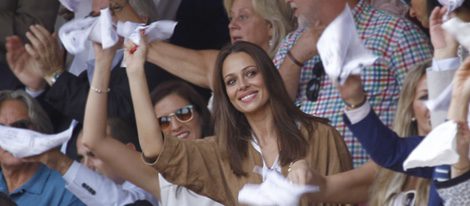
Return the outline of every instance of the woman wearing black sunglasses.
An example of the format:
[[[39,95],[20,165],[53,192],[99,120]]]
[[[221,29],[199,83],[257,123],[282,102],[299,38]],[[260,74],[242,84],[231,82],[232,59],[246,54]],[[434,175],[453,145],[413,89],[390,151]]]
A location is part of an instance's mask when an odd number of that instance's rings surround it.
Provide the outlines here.
[[[95,51],[97,59],[96,68],[87,103],[83,131],[82,141],[94,155],[103,161],[119,175],[120,177],[129,181],[152,194],[160,200],[161,205],[188,205],[219,206],[220,204],[206,197],[197,194],[185,188],[172,184],[167,181],[152,168],[145,165],[141,160],[141,156],[140,152],[130,149],[125,145],[118,141],[110,137],[106,137],[106,112],[107,90],[102,90],[101,83],[107,84],[106,76],[108,76],[110,71],[111,58],[114,54],[114,49],[104,50],[95,47]],[[163,82],[153,90],[151,95],[152,107],[151,111],[152,115],[158,117],[158,124],[164,134],[181,138],[187,140],[199,139],[204,136],[213,135],[213,126],[210,114],[202,97],[191,87],[185,83],[180,81]]]
[[[171,182],[187,187],[200,194],[205,195],[225,205],[237,205],[238,192],[245,183],[262,183],[263,177],[252,172],[256,166],[280,172],[295,183],[308,184],[308,170],[314,169],[325,175],[332,174],[350,169],[352,167],[349,153],[342,139],[334,129],[316,118],[304,114],[293,105],[288,96],[279,74],[266,53],[260,48],[250,43],[242,42],[236,43],[219,53],[214,79],[215,137],[194,142],[182,141],[170,135],[162,134],[162,130],[155,115],[149,112],[152,108],[143,70],[143,64],[145,60],[146,44],[142,40],[136,51],[132,54],[126,52],[125,56],[133,103],[135,110],[140,142],[143,152],[143,158]],[[86,105],[97,111],[104,98],[94,94],[87,101],[93,100],[94,105]],[[107,82],[99,81],[96,85],[102,89],[107,87]],[[128,44],[129,50],[136,45]],[[303,206],[309,202],[302,202]]]

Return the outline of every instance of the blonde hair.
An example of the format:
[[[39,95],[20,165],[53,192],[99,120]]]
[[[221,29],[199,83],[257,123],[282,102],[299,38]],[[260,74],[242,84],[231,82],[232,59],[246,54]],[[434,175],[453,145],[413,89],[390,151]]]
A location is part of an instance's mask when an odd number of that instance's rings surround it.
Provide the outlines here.
[[[402,137],[418,135],[418,129],[416,123],[411,120],[413,116],[413,103],[416,93],[416,89],[421,78],[424,77],[426,70],[431,64],[427,62],[408,72],[401,91],[395,118],[394,120],[393,129],[398,135]],[[380,167],[374,182],[369,192],[369,205],[375,206],[378,205],[390,205],[393,196],[403,191],[403,189],[409,180],[409,176],[403,173],[393,171]],[[418,178],[416,185],[415,205],[428,205],[428,196],[430,180],[422,178]]]
[[[287,3],[283,0],[251,0],[254,12],[255,12],[272,25],[272,30],[270,47],[268,53],[271,58],[275,55],[282,41],[286,35],[295,29],[296,25],[296,21],[291,9]],[[224,6],[226,10],[229,16],[234,0],[224,0]]]

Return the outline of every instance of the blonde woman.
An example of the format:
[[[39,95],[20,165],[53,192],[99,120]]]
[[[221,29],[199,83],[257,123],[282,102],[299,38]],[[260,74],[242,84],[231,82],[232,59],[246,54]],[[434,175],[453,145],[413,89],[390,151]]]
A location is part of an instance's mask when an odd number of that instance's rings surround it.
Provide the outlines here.
[[[408,73],[403,86],[399,100],[396,114],[393,126],[393,130],[401,137],[418,136],[426,136],[431,130],[430,118],[429,113],[424,103],[428,99],[428,95],[425,72],[428,65],[424,64]],[[396,172],[380,167],[374,182],[369,192],[369,205],[407,205],[405,204],[399,204],[400,200],[409,200],[417,205],[427,205],[430,180],[411,176],[402,173]]]
[[[292,12],[287,3],[283,0],[224,0],[225,7],[230,18],[229,28],[231,43],[239,41],[247,41],[255,44],[263,48],[273,58],[281,41],[287,34],[295,28],[295,21]],[[218,50],[193,50],[173,45],[162,41],[158,41],[151,44],[148,50],[147,61],[158,65],[173,74],[196,85],[206,88],[211,88],[211,80],[216,58],[219,52]]]
[[[322,188],[322,192],[315,194],[317,201],[322,202],[349,203],[356,203],[369,202],[369,205],[409,205],[404,202],[414,203],[413,205],[427,205],[429,180],[421,178],[409,176],[405,174],[393,171],[380,167],[372,161],[369,162],[358,168],[350,171],[326,177],[319,175],[316,176],[317,182]],[[398,110],[393,129],[398,135],[403,137],[414,136],[425,136],[431,129],[429,118],[429,113],[424,104],[428,96],[425,71],[429,64],[424,64],[409,72],[403,86],[398,105]]]

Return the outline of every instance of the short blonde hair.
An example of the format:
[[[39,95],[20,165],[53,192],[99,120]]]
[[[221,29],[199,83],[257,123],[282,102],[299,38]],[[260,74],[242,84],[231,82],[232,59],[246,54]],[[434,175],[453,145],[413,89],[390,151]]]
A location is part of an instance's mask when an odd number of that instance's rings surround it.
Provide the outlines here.
[[[283,0],[251,0],[254,11],[264,19],[270,23],[273,29],[272,37],[270,47],[268,53],[270,57],[273,57],[277,51],[282,41],[286,35],[295,29],[296,23],[292,10],[287,3]],[[224,0],[224,6],[229,16],[234,0]]]

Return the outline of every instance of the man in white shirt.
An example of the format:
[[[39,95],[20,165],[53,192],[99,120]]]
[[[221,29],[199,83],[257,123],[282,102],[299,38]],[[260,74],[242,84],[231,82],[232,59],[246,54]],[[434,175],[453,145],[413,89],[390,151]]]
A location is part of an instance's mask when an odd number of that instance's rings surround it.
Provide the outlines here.
[[[149,193],[116,175],[109,167],[86,148],[81,141],[81,133],[77,139],[77,151],[81,157],[81,163],[75,161],[59,151],[55,149],[42,154],[34,158],[51,168],[58,171],[62,175],[65,182],[66,188],[87,205],[92,206],[110,205],[114,206],[131,205],[158,205],[158,201]],[[133,139],[136,139],[134,133],[126,123],[119,119],[109,119],[108,124],[107,135],[127,145],[129,148],[136,149]]]

